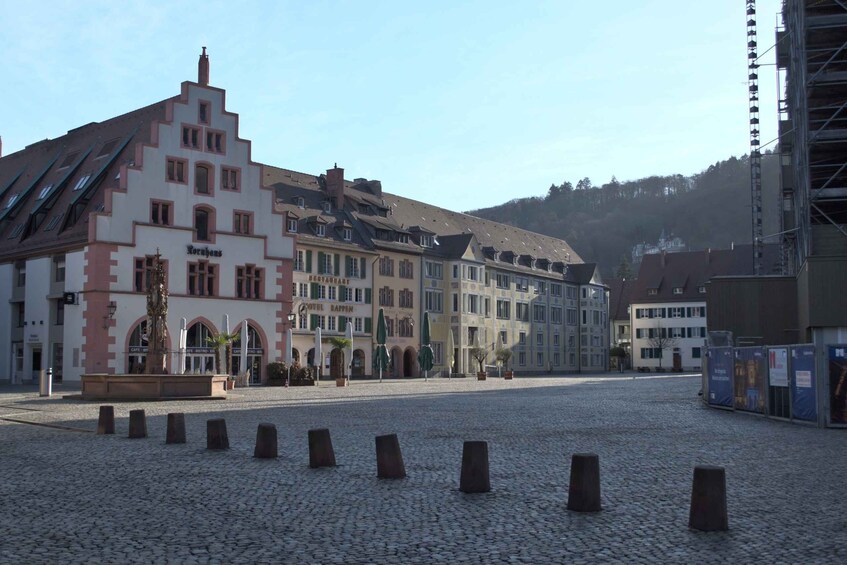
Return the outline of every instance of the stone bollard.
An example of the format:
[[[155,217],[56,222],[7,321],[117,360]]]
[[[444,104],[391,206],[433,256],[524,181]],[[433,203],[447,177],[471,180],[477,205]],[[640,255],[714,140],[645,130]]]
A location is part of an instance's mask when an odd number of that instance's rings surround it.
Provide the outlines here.
[[[377,472],[378,478],[387,479],[397,479],[406,477],[406,473],[398,438],[396,434],[376,436],[376,446]]]
[[[568,502],[567,506],[568,510],[579,512],[596,512],[601,511],[600,476],[599,459],[598,455],[592,453],[572,454]]]
[[[460,491],[467,493],[482,493],[490,491],[488,448],[487,442],[483,441],[465,441],[463,446],[462,463],[460,479]]]
[[[229,444],[225,419],[211,419],[207,421],[207,449],[214,450],[218,450],[229,449]]]
[[[321,429],[308,430],[308,436],[310,463],[310,468],[328,467],[332,467],[336,466],[336,462],[329,430],[325,428]]]
[[[114,406],[99,406],[99,413],[97,429],[97,435],[115,434]]]
[[[184,413],[169,413],[167,417],[167,423],[166,444],[182,444],[186,443],[186,435],[185,418]]]
[[[145,411],[141,409],[138,410],[131,410],[129,414],[129,438],[133,439],[140,438],[147,438],[147,431]]]
[[[694,470],[693,484],[689,520],[689,528],[704,531],[728,531],[728,523],[726,493],[725,471],[724,467],[705,465],[697,465]]]
[[[277,431],[274,424],[266,423],[260,423],[257,430],[256,443],[254,453],[254,458],[278,458]]]

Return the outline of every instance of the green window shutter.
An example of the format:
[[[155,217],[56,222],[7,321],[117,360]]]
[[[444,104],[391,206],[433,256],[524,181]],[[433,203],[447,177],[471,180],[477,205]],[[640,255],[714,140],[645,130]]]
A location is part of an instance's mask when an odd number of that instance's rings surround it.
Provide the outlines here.
[[[345,316],[339,316],[339,331],[343,333],[346,329],[347,317]]]
[[[325,254],[322,252],[318,252],[318,266],[317,273],[320,274],[325,274]]]
[[[318,324],[318,315],[314,314],[310,314],[310,330],[314,331]]]
[[[372,329],[372,318],[367,316],[364,320],[364,329],[365,333],[371,333]]]
[[[334,267],[334,276],[338,276],[340,273],[340,255],[338,254],[334,254],[334,261],[333,259]]]
[[[349,278],[351,274],[352,264],[352,260],[354,259],[349,256],[345,256],[345,276]]]
[[[343,286],[339,286],[339,301],[342,302],[346,301],[346,291],[347,287],[342,285]]]
[[[366,287],[365,292],[365,303],[367,304],[371,304],[372,300],[372,289]]]
[[[306,272],[312,273],[312,251],[307,249],[306,254]]]
[[[314,299],[318,299],[319,297],[319,287],[318,283],[311,283],[310,286],[310,298]]]
[[[360,278],[365,280],[366,276],[366,260],[363,256],[363,258],[360,258]]]

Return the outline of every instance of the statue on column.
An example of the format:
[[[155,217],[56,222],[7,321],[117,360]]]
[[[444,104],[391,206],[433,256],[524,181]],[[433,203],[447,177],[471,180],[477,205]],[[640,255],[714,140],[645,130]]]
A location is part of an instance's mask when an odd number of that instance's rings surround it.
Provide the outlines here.
[[[158,248],[153,263],[150,284],[147,290],[147,306],[148,350],[146,360],[146,374],[165,374],[165,354],[167,350],[167,333],[166,322],[168,306],[168,294],[163,265],[161,259]]]

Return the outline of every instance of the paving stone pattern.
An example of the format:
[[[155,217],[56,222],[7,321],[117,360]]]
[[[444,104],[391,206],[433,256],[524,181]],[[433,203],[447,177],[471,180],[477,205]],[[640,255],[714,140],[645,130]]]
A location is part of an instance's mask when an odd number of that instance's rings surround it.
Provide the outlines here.
[[[349,387],[271,388],[236,389],[227,401],[115,403],[116,435],[95,435],[99,404],[4,391],[0,395],[0,416],[61,427],[36,426],[0,420],[0,563],[221,563],[244,562],[307,563],[643,563],[670,562],[847,563],[847,488],[847,430],[823,430],[705,408],[698,400],[699,377],[667,376],[628,378],[608,376],[475,381],[464,379],[353,384]],[[698,463],[726,466],[729,532],[696,533],[687,528],[693,469]],[[571,454],[594,452],[600,456],[603,512],[582,515],[566,511]],[[468,495],[458,491],[463,441],[484,439],[489,445],[491,493]],[[374,437],[397,433],[408,477],[397,480],[377,480]],[[329,427],[339,467],[308,469],[308,429]],[[262,421],[277,425],[280,458],[272,460],[252,458],[257,428]],[[206,420],[225,417],[231,448],[223,452],[206,451]],[[165,445],[166,414],[185,412],[187,444]],[[127,440],[129,410],[145,409],[149,438]]]

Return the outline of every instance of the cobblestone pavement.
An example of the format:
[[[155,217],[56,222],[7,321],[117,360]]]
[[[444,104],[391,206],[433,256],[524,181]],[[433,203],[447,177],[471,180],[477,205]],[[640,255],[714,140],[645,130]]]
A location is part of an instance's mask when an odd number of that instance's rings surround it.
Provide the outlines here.
[[[235,562],[330,563],[639,563],[672,562],[842,563],[847,562],[846,431],[819,429],[705,408],[698,400],[699,376],[601,377],[528,378],[511,381],[462,379],[354,384],[350,387],[272,388],[236,389],[226,401],[116,403],[117,435],[94,435],[99,404],[4,390],[0,395],[0,563]],[[694,533],[687,526],[693,468],[700,463],[726,466],[730,532]],[[576,452],[600,454],[603,512],[579,515],[566,511],[570,456]],[[489,441],[492,493],[469,495],[457,491],[463,440]],[[376,479],[374,436],[398,433],[408,478],[390,481]],[[329,427],[339,467],[314,470],[308,468],[307,430]],[[257,424],[275,423],[279,433],[279,460],[252,459]],[[205,420],[225,417],[232,449],[216,453],[205,450]],[[164,445],[167,412],[185,412],[189,443]],[[146,409],[149,439],[127,439],[129,409]],[[58,427],[23,424],[9,420],[24,420]]]

